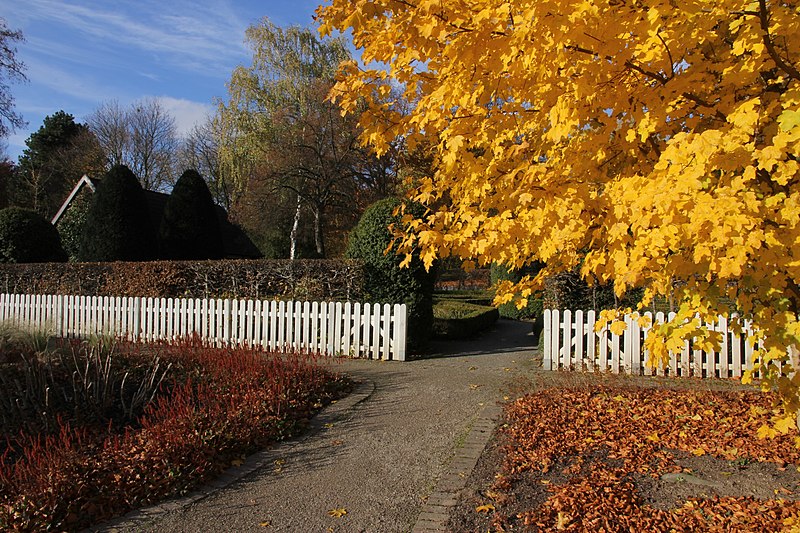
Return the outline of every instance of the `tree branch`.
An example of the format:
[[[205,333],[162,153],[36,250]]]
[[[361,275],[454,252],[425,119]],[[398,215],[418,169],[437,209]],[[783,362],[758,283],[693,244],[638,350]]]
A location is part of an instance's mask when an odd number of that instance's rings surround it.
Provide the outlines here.
[[[769,25],[769,15],[765,0],[759,0],[759,11],[758,15],[761,28],[763,32],[763,42],[771,58],[775,61],[776,65],[791,77],[800,82],[800,71],[781,57],[776,50],[770,34]]]

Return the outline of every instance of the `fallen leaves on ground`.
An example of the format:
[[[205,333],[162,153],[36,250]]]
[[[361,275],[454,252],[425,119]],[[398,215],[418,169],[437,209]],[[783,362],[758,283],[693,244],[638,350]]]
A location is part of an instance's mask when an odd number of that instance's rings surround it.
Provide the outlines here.
[[[348,514],[347,510],[344,508],[337,508],[329,510],[327,514],[332,517],[339,518],[340,518]]]
[[[565,481],[546,484],[549,495],[541,506],[509,516],[499,503],[491,521],[498,531],[517,526],[544,531],[778,531],[800,515],[800,503],[779,498],[767,501],[748,497],[693,498],[674,509],[659,509],[641,503],[634,482],[634,473],[656,478],[668,472],[680,472],[681,468],[675,461],[674,450],[728,460],[800,464],[800,453],[791,434],[765,440],[756,437],[758,429],[771,412],[773,397],[767,394],[745,391],[709,391],[654,389],[624,389],[595,386],[581,389],[553,388],[520,398],[506,406],[507,423],[501,431],[508,436],[505,463],[493,486],[494,491],[513,497],[513,480],[521,480],[524,473],[547,473],[557,464]]]
[[[669,450],[678,450],[697,455],[709,454],[728,460],[746,458],[755,461],[800,464],[800,450],[794,445],[794,435],[782,435],[770,440],[757,439],[756,434],[770,411],[773,399],[768,394],[746,391],[685,391],[662,389],[612,389],[604,387],[594,387],[586,389],[553,388],[521,398],[506,407],[510,425],[505,431],[517,444],[510,457],[514,471],[536,468],[546,472],[556,459],[581,455],[591,450],[607,449],[610,458],[622,460],[626,469],[655,476],[668,471],[679,471]]]

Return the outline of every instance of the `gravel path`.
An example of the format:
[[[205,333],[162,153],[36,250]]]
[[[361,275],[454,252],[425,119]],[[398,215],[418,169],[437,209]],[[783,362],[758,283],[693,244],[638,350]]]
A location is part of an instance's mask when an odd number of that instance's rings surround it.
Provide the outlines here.
[[[406,532],[414,528],[425,503],[465,442],[476,419],[485,425],[484,409],[496,410],[495,405],[540,367],[540,357],[531,345],[530,324],[503,321],[476,340],[432,344],[431,358],[401,363],[351,360],[333,364],[361,383],[354,394],[322,412],[307,435],[257,454],[236,471],[192,496],[139,512],[105,526],[103,531],[195,532],[199,531]],[[345,509],[347,513],[340,517],[329,516],[328,510]]]

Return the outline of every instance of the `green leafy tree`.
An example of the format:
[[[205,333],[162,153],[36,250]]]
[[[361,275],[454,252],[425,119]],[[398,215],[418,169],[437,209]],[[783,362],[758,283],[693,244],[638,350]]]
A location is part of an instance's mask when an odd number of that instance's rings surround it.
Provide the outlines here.
[[[86,262],[123,261],[142,261],[157,258],[157,245],[156,234],[149,217],[148,207],[144,191],[135,175],[125,166],[119,165],[111,168],[99,184],[92,200],[85,224],[79,255],[79,259]]]
[[[159,230],[159,240],[163,257],[178,260],[201,259],[221,259],[224,254],[222,237],[216,208],[207,184],[196,170],[186,170],[176,183],[165,206]]]
[[[57,223],[56,228],[61,238],[62,245],[68,256],[70,261],[78,261],[83,234],[93,196],[93,192],[84,187],[77,196],[73,199],[68,208],[59,219]]]
[[[246,37],[253,59],[251,66],[237,68],[230,79],[228,101],[220,104],[216,121],[219,153],[218,164],[229,184],[226,188],[233,199],[234,215],[258,241],[277,245],[275,227],[288,225],[289,245],[288,255],[293,258],[301,255],[306,233],[313,242],[312,255],[320,258],[343,252],[343,235],[356,223],[358,215],[370,202],[386,195],[396,178],[388,157],[380,161],[357,142],[360,133],[354,116],[342,116],[339,107],[327,99],[340,63],[351,58],[343,39],[322,39],[312,30],[295,26],[281,29],[265,19],[247,30]],[[278,200],[283,205],[271,209]]]
[[[61,245],[60,237],[55,227],[40,215],[33,211],[17,207],[11,207],[0,210],[0,262],[11,263],[62,262],[67,261],[67,256]]]
[[[433,291],[436,275],[436,263],[427,271],[418,254],[413,254],[407,268],[401,268],[402,257],[387,250],[394,240],[393,227],[401,223],[401,216],[398,211],[403,204],[399,198],[391,197],[375,203],[366,209],[359,222],[350,235],[346,254],[348,258],[361,259],[365,265],[365,281],[368,297],[372,300],[381,303],[405,303],[408,307],[408,344],[413,349],[418,349],[431,337],[433,321]],[[405,204],[405,211],[418,216],[422,216],[423,208],[417,204]]]
[[[32,133],[26,142],[27,147],[19,158],[18,165],[10,192],[13,205],[32,209],[46,217],[52,217],[66,198],[74,185],[85,174],[91,175],[104,171],[104,153],[97,140],[85,125],[75,122],[73,116],[63,111],[59,111],[46,117],[38,131]]]

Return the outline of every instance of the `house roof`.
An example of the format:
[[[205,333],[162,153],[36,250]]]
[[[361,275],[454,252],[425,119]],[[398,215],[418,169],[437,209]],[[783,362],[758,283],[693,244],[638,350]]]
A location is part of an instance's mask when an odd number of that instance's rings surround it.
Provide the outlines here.
[[[94,193],[99,182],[97,179],[90,178],[86,175],[83,175],[73,188],[66,200],[61,206],[51,221],[52,225],[57,225],[59,220],[73,200],[84,186],[86,186]]]
[[[224,208],[215,205],[216,212],[222,235],[225,258],[261,258],[262,254],[246,234],[236,225],[231,223]],[[168,194],[149,190],[145,190],[145,195],[148,206],[149,216],[155,228],[159,227],[163,211],[169,196]],[[75,186],[52,220],[51,224],[56,225],[74,199],[79,193],[83,187],[88,187],[93,194],[101,180],[84,175]]]

